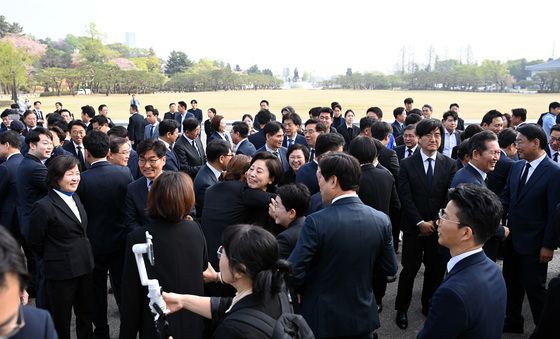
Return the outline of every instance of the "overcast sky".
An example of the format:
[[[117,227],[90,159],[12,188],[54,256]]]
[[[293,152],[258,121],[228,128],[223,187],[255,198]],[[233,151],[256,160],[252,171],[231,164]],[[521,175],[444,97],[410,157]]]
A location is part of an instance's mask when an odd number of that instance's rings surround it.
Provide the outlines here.
[[[125,32],[135,32],[136,47],[154,48],[158,56],[165,60],[171,50],[182,50],[194,61],[204,57],[221,60],[234,66],[238,63],[243,69],[257,63],[260,68],[270,68],[279,75],[286,66],[293,72],[294,67],[298,67],[300,76],[306,71],[319,75],[344,74],[348,66],[355,71],[379,71],[390,73],[398,68],[405,48],[405,62],[412,60],[421,64],[426,64],[429,46],[433,47],[440,58],[460,58],[465,61],[469,45],[473,60],[493,59],[504,60],[522,58],[533,60],[560,56],[560,22],[558,18],[560,1],[542,0],[522,1],[484,0],[457,1],[441,0],[407,1],[305,0],[261,1],[252,0],[172,1],[90,0],[86,1],[64,0],[16,0],[3,3],[1,13],[9,22],[16,21],[22,25],[25,33],[29,33],[38,38],[63,38],[68,34],[83,35],[88,22],[94,21],[107,36],[106,42],[125,42]]]

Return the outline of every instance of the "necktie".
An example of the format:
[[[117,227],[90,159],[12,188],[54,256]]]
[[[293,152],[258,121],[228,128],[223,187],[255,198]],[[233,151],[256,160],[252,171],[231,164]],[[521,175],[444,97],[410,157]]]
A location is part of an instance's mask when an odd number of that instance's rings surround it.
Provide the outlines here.
[[[525,169],[520,179],[518,190],[518,194],[520,194],[522,191],[524,187],[527,180],[529,168],[531,167],[530,163],[527,162],[525,168]]]
[[[428,167],[426,175],[427,183],[428,187],[431,188],[433,179],[433,168],[432,163],[433,159],[431,158],[429,158],[427,159],[428,163]]]
[[[312,162],[314,159],[315,154],[315,150],[312,148],[310,152],[310,155],[309,162]]]
[[[279,154],[279,152],[277,151],[273,151],[272,154],[276,157],[280,159]]]
[[[194,147],[199,157],[201,156],[200,152],[196,146],[196,144],[194,140],[192,142],[193,149]]]
[[[556,152],[553,157],[553,161],[556,162],[558,162],[558,157],[559,153],[557,152]]]
[[[408,152],[407,157],[407,158],[411,156],[412,154],[412,149],[407,149],[407,154]]]
[[[150,138],[153,138],[153,135],[155,126],[152,125],[151,128],[150,134]]]
[[[231,142],[230,141],[229,137],[226,131],[224,134],[225,141],[226,140],[227,142]]]
[[[224,180],[224,176],[222,172],[218,178],[218,181],[221,182],[225,181]]]
[[[287,145],[288,149],[293,143],[293,140],[291,139],[287,139]]]
[[[148,179],[147,178],[148,191],[150,191],[152,183],[154,182],[152,181]]]
[[[82,150],[82,146],[77,146],[76,148],[77,150],[77,154],[80,164],[82,168],[82,170],[85,170],[86,168],[86,166]]]

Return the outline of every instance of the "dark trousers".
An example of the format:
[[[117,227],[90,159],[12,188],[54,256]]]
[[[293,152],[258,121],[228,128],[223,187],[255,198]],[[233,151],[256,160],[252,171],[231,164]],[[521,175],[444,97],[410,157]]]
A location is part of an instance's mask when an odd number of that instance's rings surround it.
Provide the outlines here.
[[[402,256],[402,264],[403,268],[400,274],[399,278],[397,294],[395,304],[395,309],[399,311],[408,311],[410,306],[415,278],[423,262],[425,269],[422,293],[421,297],[422,307],[427,309],[429,306],[429,301],[443,279],[445,271],[445,262],[442,255],[438,251],[437,235],[433,235],[426,237],[420,237],[414,234],[404,233],[403,237]]]
[[[92,273],[74,278],[65,280],[47,280],[47,290],[50,303],[49,310],[53,319],[54,325],[60,339],[71,339],[70,333],[72,312],[72,307],[74,307],[74,311],[76,318],[76,333],[78,339],[84,338],[89,339],[93,338],[92,326],[93,304],[93,296],[92,292],[93,286]]]
[[[107,302],[107,275],[109,274],[115,300],[120,309],[120,302],[122,283],[121,285],[124,260],[124,250],[120,250],[110,254],[94,255],[94,262],[95,264],[93,272],[94,293],[95,297],[94,306],[93,323],[95,327],[94,333],[96,338],[101,339],[108,339],[110,331],[108,323],[107,312],[108,303]]]
[[[381,266],[378,264],[374,266],[373,277],[373,291],[374,295],[377,305],[381,305],[383,297],[385,296],[387,284],[387,276],[384,274],[382,274]]]
[[[542,339],[554,337],[558,335],[557,323],[558,321],[558,314],[560,314],[560,277],[555,277],[549,282],[548,289],[543,311],[540,320],[531,337],[531,339]]]
[[[539,263],[539,252],[528,255],[523,255],[516,252],[510,237],[505,242],[504,254],[503,275],[505,280],[507,292],[506,321],[514,323],[523,323],[522,307],[525,294],[526,292],[535,326],[539,320],[543,309],[546,296],[546,283],[548,263]]]

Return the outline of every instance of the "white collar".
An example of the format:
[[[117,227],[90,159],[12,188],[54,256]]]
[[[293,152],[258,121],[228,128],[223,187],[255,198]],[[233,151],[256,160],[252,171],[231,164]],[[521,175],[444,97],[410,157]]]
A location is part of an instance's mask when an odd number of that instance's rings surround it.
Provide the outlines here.
[[[214,168],[208,161],[206,165],[208,166],[208,167],[213,173],[218,180],[219,178],[222,173],[223,172],[215,168]]]
[[[458,255],[453,257],[448,261],[447,266],[447,272],[449,273],[458,262],[466,258],[467,257],[475,254],[482,251],[482,246],[478,248]]]
[[[359,196],[355,193],[348,193],[350,194],[345,194],[338,196],[331,201],[331,205],[337,201],[344,198],[352,197],[356,197]]]
[[[481,170],[471,162],[469,162],[470,167],[471,166],[482,176],[483,180],[485,180],[487,176],[487,173],[486,173]]]
[[[435,163],[437,156],[437,151],[431,156],[426,155],[422,149],[420,149],[420,153],[422,158],[423,163],[424,162],[429,158],[433,159]]]
[[[536,159],[530,162],[529,163],[532,169],[536,169],[538,166],[544,159],[547,156],[546,151],[543,155]]]
[[[17,151],[13,153],[11,153],[11,154],[7,156],[6,161],[10,159],[13,155],[20,154],[22,154],[18,151]]]

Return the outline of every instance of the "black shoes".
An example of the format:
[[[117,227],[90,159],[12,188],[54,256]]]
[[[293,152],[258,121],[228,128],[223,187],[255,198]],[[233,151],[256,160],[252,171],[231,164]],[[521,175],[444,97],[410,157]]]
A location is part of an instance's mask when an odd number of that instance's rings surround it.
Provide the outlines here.
[[[405,311],[397,311],[396,320],[395,319],[397,326],[401,329],[407,329],[408,325],[408,321],[407,312]]]

